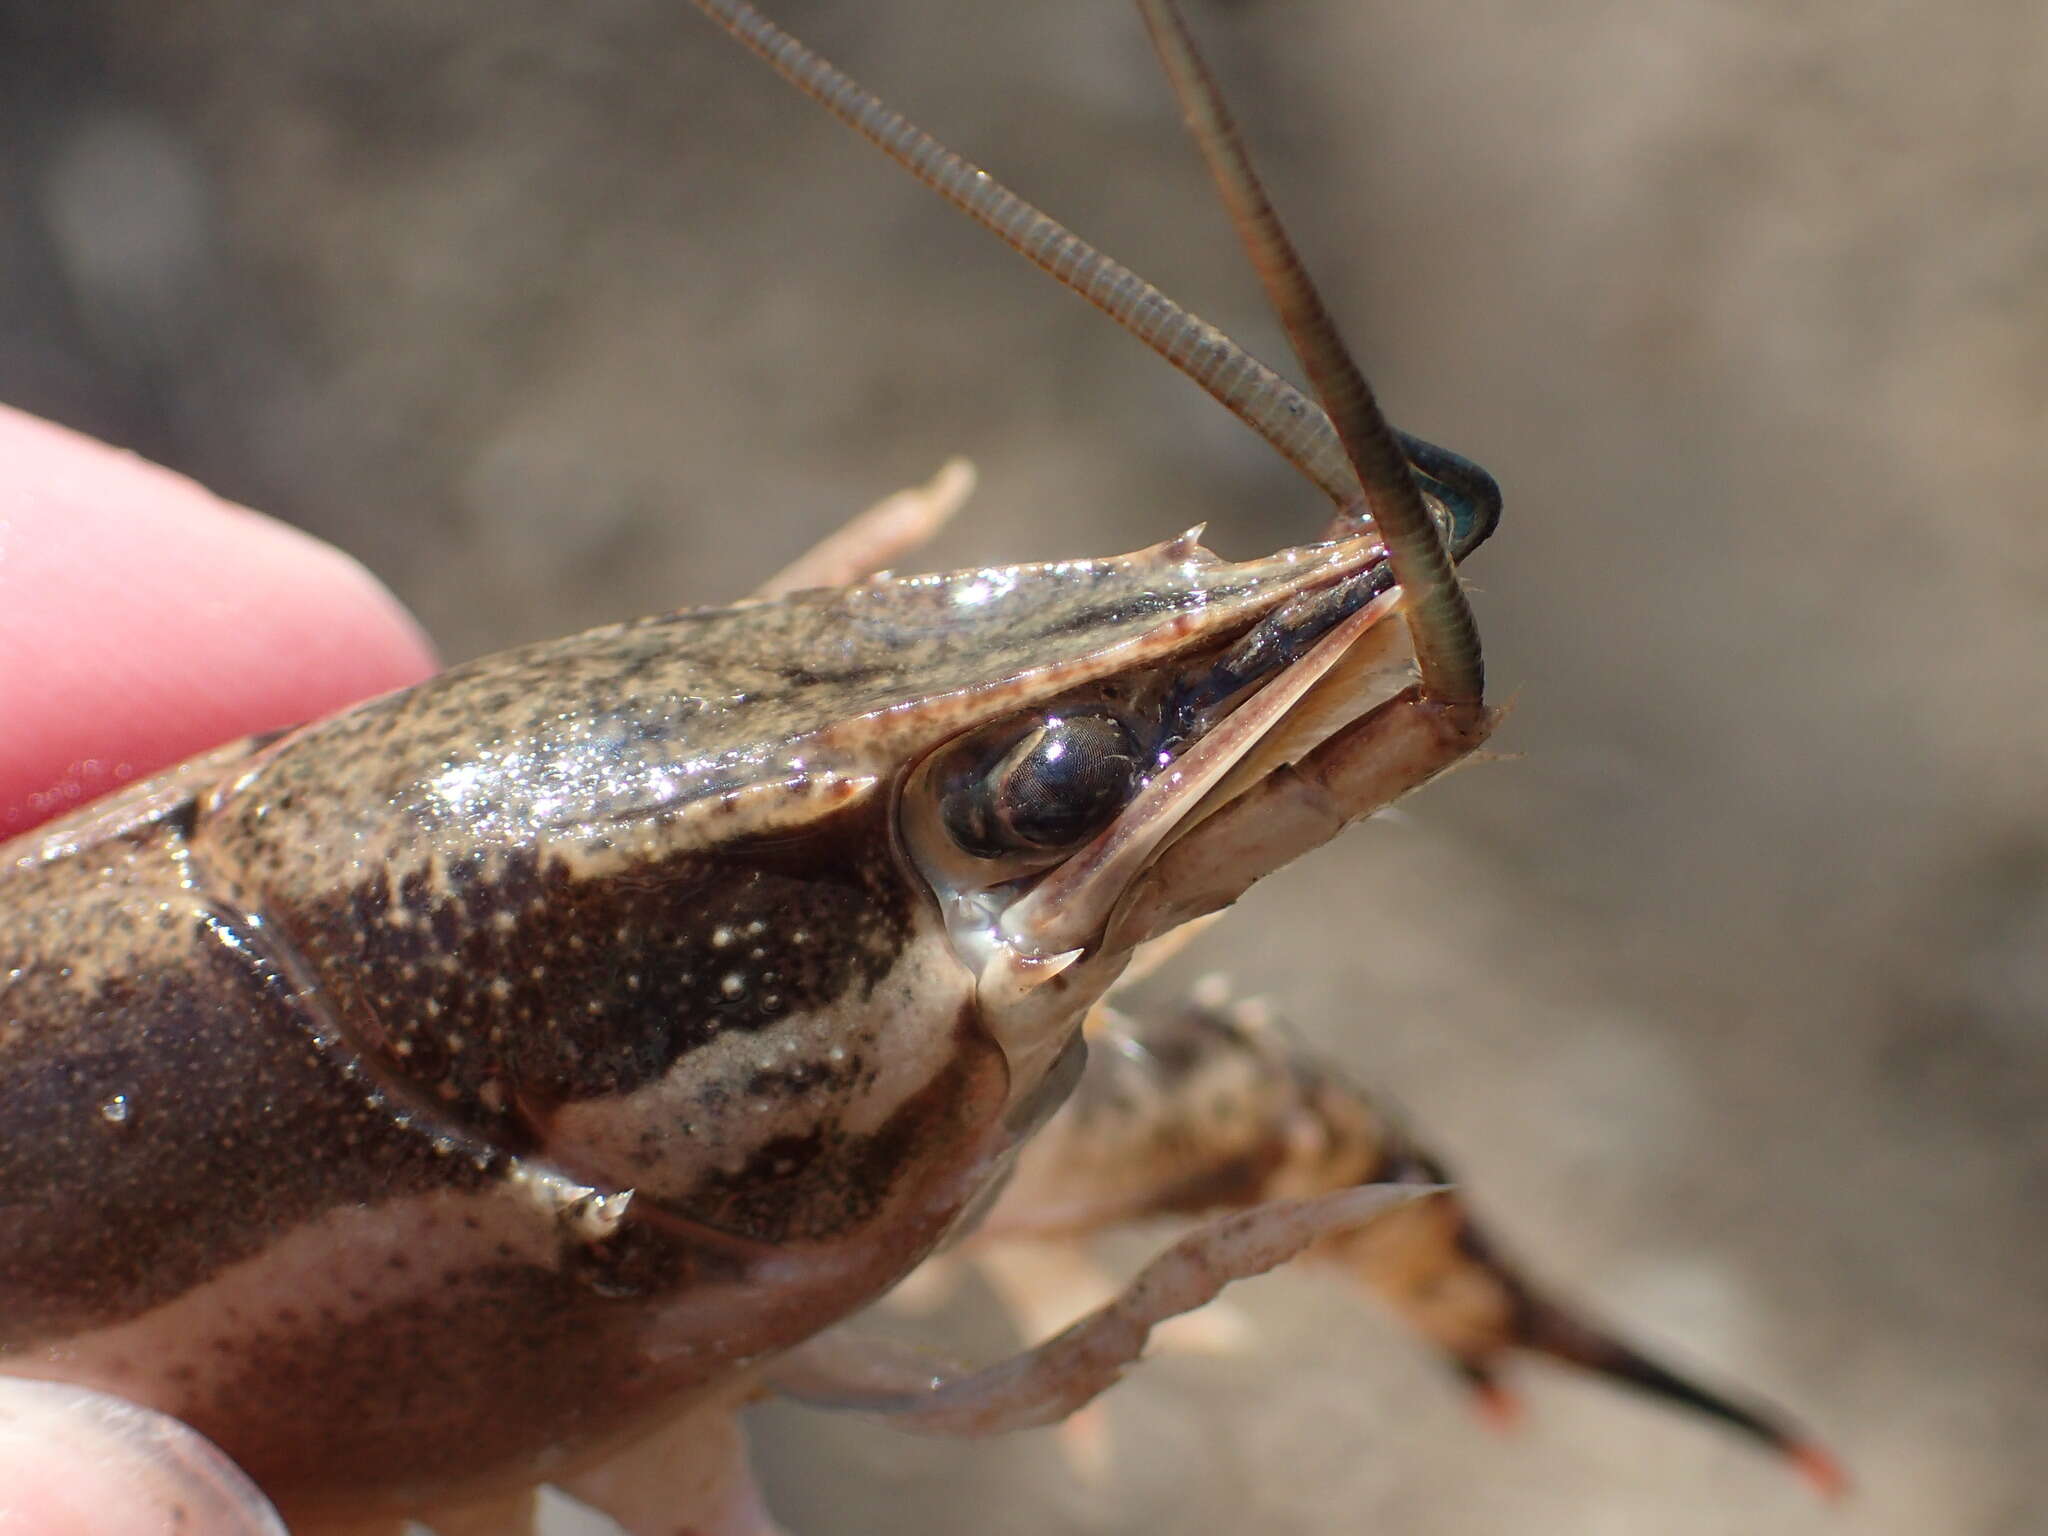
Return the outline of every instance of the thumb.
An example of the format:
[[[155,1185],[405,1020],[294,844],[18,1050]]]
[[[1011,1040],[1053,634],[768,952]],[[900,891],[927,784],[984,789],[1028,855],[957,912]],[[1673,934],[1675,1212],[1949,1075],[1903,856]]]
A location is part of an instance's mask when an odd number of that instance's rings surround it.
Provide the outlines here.
[[[177,1420],[117,1398],[65,1384],[0,1378],[0,1536],[286,1536],[285,1527],[252,1483],[209,1442]]]

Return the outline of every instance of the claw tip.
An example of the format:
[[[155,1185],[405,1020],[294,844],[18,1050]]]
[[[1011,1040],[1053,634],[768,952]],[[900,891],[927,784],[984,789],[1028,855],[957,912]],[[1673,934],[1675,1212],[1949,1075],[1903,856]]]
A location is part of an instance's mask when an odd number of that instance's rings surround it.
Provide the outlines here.
[[[1846,1497],[1850,1486],[1846,1470],[1834,1455],[1815,1442],[1796,1441],[1785,1444],[1785,1454],[1801,1477],[1827,1502],[1837,1502]]]
[[[1503,1434],[1519,1431],[1525,1416],[1525,1405],[1521,1396],[1493,1379],[1473,1382],[1472,1399],[1476,1414],[1488,1428]]]

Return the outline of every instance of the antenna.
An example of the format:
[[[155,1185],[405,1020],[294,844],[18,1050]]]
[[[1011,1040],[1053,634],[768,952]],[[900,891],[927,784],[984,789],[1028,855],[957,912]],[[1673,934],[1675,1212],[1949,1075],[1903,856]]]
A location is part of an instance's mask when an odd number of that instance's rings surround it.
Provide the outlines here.
[[[1414,476],[1365,379],[1352,358],[1252,167],[1233,119],[1172,0],[1136,0],[1189,126],[1268,297],[1336,430],[1386,548],[1389,564],[1405,595],[1408,621],[1426,691],[1449,702],[1475,703],[1483,699],[1484,675],[1477,629],[1438,526],[1425,506]]]
[[[1380,529],[1404,592],[1426,690],[1449,702],[1476,702],[1482,684],[1476,631],[1443,543],[1459,558],[1484,539],[1497,523],[1500,496],[1491,478],[1469,460],[1389,428],[1325,317],[1298,335],[1288,307],[1305,292],[1317,316],[1322,310],[1244,161],[1220,101],[1175,16],[1140,0],[1158,43],[1163,26],[1179,34],[1180,44],[1159,43],[1187,114],[1221,124],[1214,137],[1243,167],[1238,180],[1249,186],[1300,281],[1275,301],[1301,353],[1319,392],[1340,402],[1341,431],[1324,410],[1221,332],[926,133],[742,0],[691,0],[708,18],[933,191],[1074,292],[1100,308],[1250,426],[1329,496],[1348,525],[1362,497]],[[1224,178],[1203,127],[1196,134],[1220,184]],[[1442,532],[1422,501],[1425,489],[1444,507]],[[1247,241],[1246,219],[1233,202],[1233,216]],[[1195,78],[1191,88],[1175,72],[1177,62]]]

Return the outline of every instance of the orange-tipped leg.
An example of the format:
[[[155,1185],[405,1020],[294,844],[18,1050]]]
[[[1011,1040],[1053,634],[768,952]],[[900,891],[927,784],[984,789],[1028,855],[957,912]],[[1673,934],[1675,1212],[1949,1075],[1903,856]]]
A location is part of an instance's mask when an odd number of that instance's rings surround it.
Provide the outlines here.
[[[1833,1500],[1847,1491],[1847,1476],[1834,1456],[1775,1412],[1704,1387],[1666,1367],[1605,1330],[1534,1294],[1469,1228],[1464,1246],[1473,1262],[1489,1267],[1517,1296],[1514,1334],[1506,1346],[1544,1355],[1721,1422],[1785,1459],[1821,1496]]]

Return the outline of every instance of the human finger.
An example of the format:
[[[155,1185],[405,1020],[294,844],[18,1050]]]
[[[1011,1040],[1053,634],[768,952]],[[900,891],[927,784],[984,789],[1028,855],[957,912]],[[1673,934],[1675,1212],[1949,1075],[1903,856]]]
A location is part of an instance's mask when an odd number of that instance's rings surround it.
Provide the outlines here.
[[[316,539],[220,499],[183,476],[33,417],[0,406],[0,839],[205,748],[247,733],[284,727],[425,676],[435,668],[431,649],[414,621],[359,563]]]
[[[0,1378],[0,1536],[285,1536],[285,1527],[252,1483],[212,1445],[183,1423],[118,1398],[65,1384]]]

